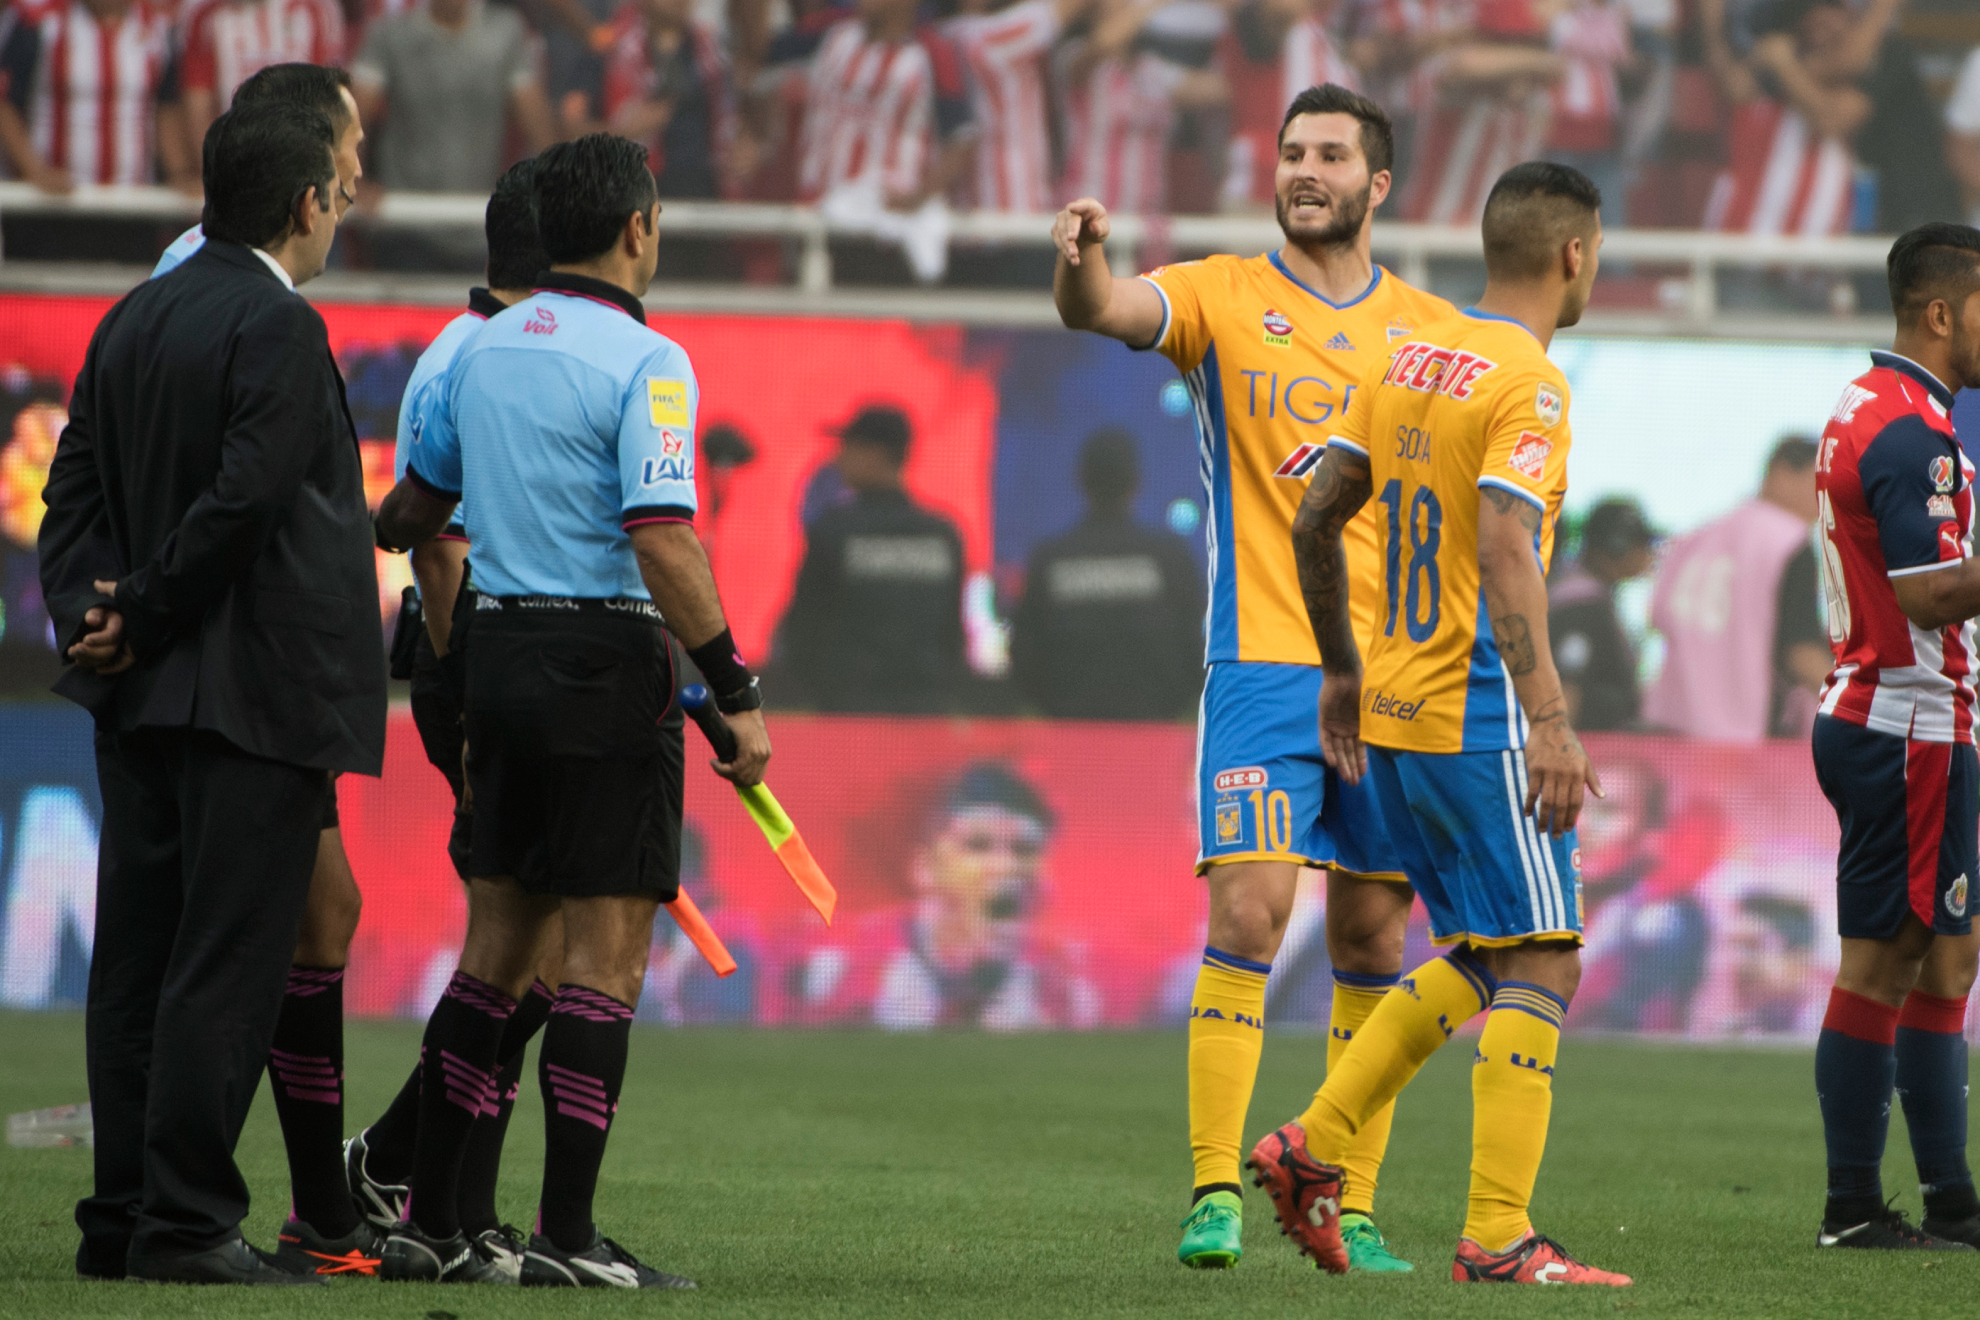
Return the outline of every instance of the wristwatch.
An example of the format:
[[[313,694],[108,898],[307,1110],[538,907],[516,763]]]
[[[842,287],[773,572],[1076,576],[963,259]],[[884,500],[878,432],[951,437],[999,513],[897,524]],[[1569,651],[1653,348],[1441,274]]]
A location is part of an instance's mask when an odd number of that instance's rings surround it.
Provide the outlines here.
[[[763,704],[759,679],[752,675],[744,687],[728,694],[715,696],[714,703],[718,711],[725,715],[732,715],[761,708]]]

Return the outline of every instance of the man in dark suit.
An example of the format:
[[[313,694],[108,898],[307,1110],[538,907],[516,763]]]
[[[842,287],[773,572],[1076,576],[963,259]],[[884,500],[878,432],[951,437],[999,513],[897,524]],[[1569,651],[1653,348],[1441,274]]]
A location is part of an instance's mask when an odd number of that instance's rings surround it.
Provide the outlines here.
[[[337,224],[333,126],[321,112],[289,103],[231,109],[205,137],[206,245],[173,276],[142,285],[108,311],[92,339],[48,480],[39,546],[44,594],[70,664],[55,689],[93,712],[104,813],[87,1024],[89,1085],[96,1123],[95,1193],[78,1204],[79,1276],[205,1282],[298,1282],[241,1239],[249,1192],[232,1155],[267,1056],[302,915],[332,772],[380,773],[384,743],[385,687],[372,550],[358,451],[323,321],[293,288],[321,271]]]
[[[849,712],[941,713],[957,704],[966,674],[962,617],[963,546],[953,522],[917,504],[904,489],[903,473],[911,441],[910,422],[898,408],[877,404],[863,408],[836,432],[841,443],[836,468],[853,498],[820,514],[808,527],[806,553],[777,639],[779,677],[819,710]]]
[[[1089,505],[1081,523],[1033,550],[1026,574],[1025,595],[1013,621],[1013,678],[1044,714],[1060,718],[1140,720],[1185,718],[1193,710],[1203,685],[1205,604],[1202,573],[1181,537],[1140,524],[1132,512],[1141,474],[1135,440],[1124,430],[1108,428],[1089,435],[1080,455],[1079,477]]]

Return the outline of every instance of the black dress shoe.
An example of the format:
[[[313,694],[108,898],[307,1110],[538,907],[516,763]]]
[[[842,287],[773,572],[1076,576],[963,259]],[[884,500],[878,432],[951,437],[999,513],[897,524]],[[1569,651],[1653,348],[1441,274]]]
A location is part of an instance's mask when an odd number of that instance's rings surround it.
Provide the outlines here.
[[[269,1257],[240,1238],[203,1251],[166,1257],[132,1258],[128,1263],[128,1277],[151,1282],[194,1284],[235,1284],[289,1286],[320,1286],[325,1281],[311,1274],[292,1274],[276,1266]]]

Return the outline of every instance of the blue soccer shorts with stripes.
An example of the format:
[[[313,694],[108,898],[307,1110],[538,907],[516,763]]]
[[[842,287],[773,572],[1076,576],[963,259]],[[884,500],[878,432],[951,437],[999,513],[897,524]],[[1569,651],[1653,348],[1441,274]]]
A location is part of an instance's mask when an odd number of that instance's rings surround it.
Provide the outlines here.
[[[1428,910],[1433,943],[1497,947],[1544,937],[1580,942],[1582,927],[1579,852],[1574,831],[1553,839],[1523,811],[1527,782],[1523,752],[1512,750],[1445,754],[1399,751],[1369,745],[1369,775],[1401,867]]]
[[[1199,874],[1221,863],[1262,860],[1331,867],[1358,875],[1400,880],[1402,869],[1390,846],[1380,807],[1365,779],[1359,785],[1344,785],[1325,763],[1319,745],[1317,703],[1322,674],[1318,666],[1264,662],[1219,662],[1209,665],[1200,713],[1198,754]]]
[[[1980,765],[1973,744],[1912,740],[1825,715],[1817,717],[1811,743],[1818,782],[1837,813],[1841,834],[1837,873],[1838,932],[1843,938],[1886,939],[1897,934],[1907,910],[1936,933],[1959,937],[1971,933],[1970,886],[1980,874]]]

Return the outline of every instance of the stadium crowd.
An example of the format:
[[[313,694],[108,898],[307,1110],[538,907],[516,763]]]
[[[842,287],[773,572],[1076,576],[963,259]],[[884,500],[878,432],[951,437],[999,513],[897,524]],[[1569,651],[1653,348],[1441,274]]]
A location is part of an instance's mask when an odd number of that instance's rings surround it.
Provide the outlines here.
[[[1542,155],[1582,167],[1604,190],[1606,223],[1783,233],[1889,232],[1980,208],[1980,17],[1951,0],[842,0],[12,0],[0,25],[0,155],[11,174],[54,193],[82,184],[163,182],[197,194],[199,137],[244,78],[274,61],[305,60],[347,64],[371,135],[363,196],[393,189],[487,194],[505,165],[554,141],[605,128],[645,142],[663,197],[811,201],[901,247],[919,274],[938,267],[947,207],[1042,213],[1077,195],[1102,196],[1118,214],[1267,210],[1279,111],[1299,88],[1329,80],[1368,92],[1398,121],[1400,219],[1475,225],[1491,182],[1511,162]]]

